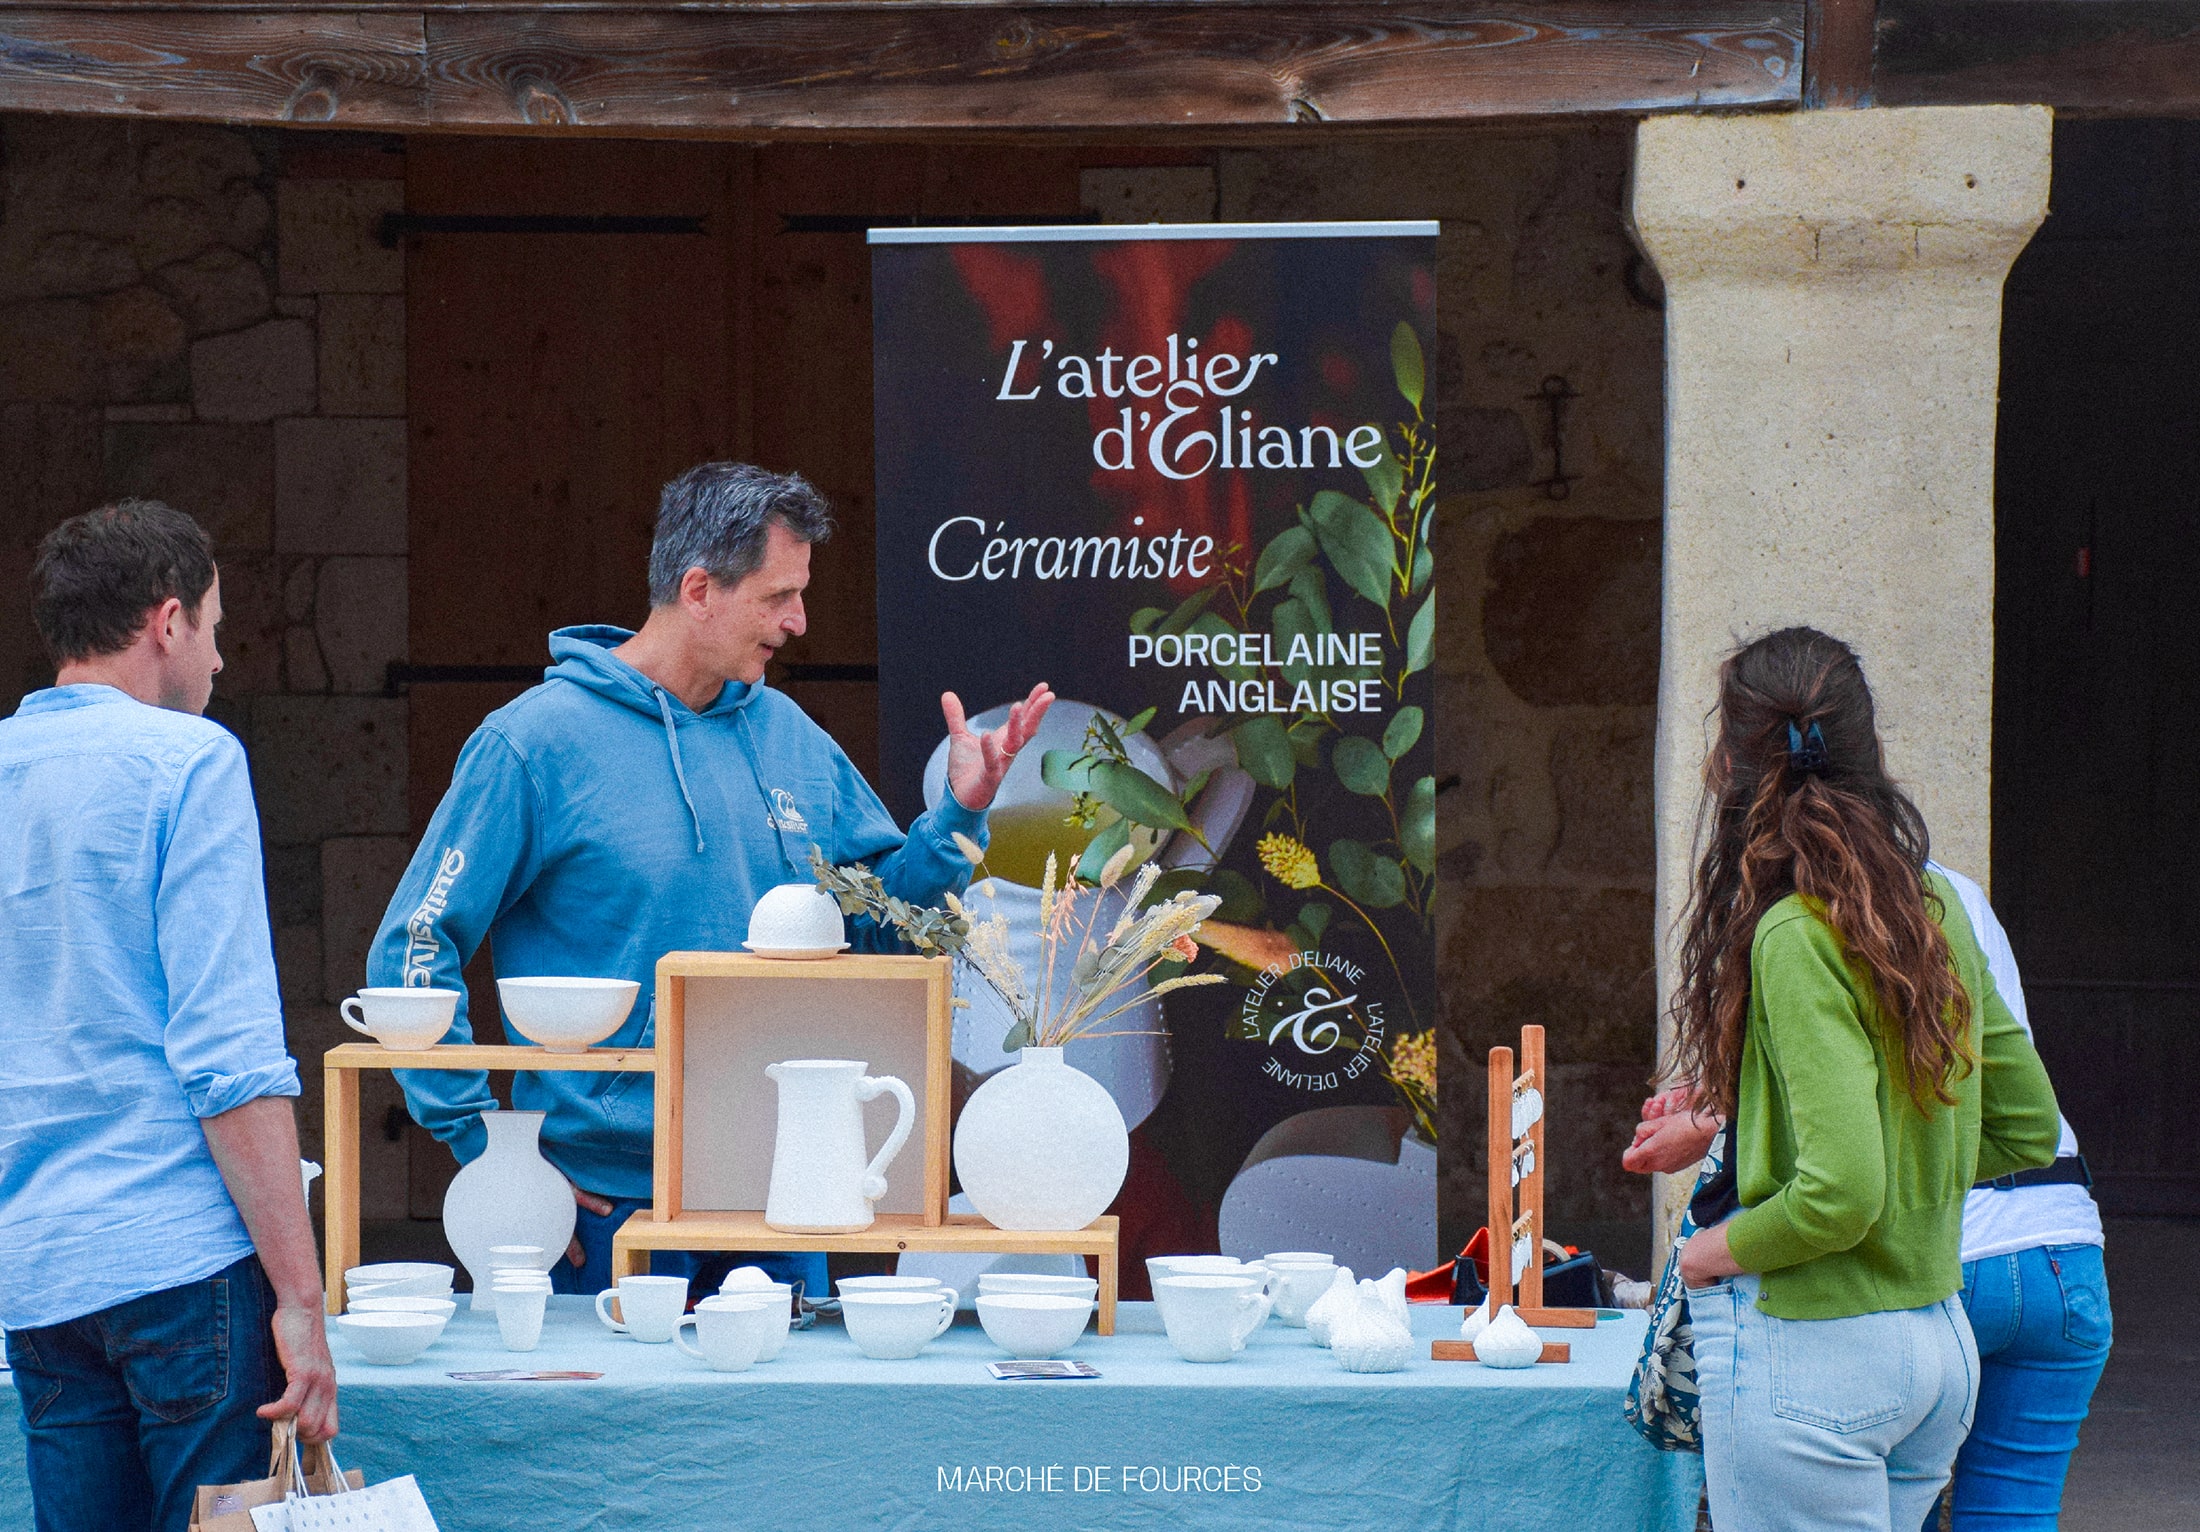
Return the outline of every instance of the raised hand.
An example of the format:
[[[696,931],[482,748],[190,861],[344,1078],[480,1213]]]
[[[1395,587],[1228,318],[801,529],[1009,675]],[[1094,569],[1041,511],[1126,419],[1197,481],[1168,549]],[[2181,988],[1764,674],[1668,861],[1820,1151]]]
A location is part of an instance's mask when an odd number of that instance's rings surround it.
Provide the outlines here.
[[[963,707],[955,692],[944,693],[941,702],[949,739],[947,779],[957,801],[970,810],[984,810],[991,804],[1017,753],[1032,740],[1055,696],[1044,682],[1035,685],[1027,697],[1012,707],[1008,719],[998,728],[978,735],[969,729]]]

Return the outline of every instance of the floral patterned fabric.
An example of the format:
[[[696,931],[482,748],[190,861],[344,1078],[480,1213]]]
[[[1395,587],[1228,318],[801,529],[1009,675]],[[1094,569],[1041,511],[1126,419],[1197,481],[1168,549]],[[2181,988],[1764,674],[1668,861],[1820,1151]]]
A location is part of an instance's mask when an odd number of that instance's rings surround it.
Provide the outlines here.
[[[1643,1352],[1634,1369],[1623,1408],[1627,1421],[1654,1446],[1662,1450],[1700,1452],[1699,1400],[1689,1307],[1679,1271],[1681,1251],[1697,1227],[1685,1212],[1651,1307]],[[1722,1170],[1728,1150],[1728,1131],[1723,1127],[1713,1142],[1697,1182],[1698,1191]]]

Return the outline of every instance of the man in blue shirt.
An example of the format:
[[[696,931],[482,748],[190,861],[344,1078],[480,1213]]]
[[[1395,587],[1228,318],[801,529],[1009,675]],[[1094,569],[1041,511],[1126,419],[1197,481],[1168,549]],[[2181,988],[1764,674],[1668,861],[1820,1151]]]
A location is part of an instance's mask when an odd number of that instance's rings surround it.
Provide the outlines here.
[[[303,1198],[292,1102],[301,1087],[285,1045],[267,920],[257,824],[244,755],[233,735],[201,717],[218,670],[219,583],[206,534],[190,518],[154,501],[125,501],[66,521],[42,542],[33,573],[35,622],[58,667],[56,686],[30,694],[0,729],[0,1122],[0,1320],[21,1404],[38,1532],[179,1532],[200,1484],[256,1479],[266,1468],[269,1420],[292,1417],[307,1441],[333,1436],[338,1419],[314,1240]]]
[[[707,463],[670,482],[662,494],[649,568],[651,611],[641,631],[585,626],[553,632],[546,681],[486,718],[465,746],[448,789],[385,915],[368,961],[367,983],[462,988],[461,969],[488,936],[499,976],[567,975],[635,979],[642,985],[636,1007],[606,1047],[651,1047],[655,964],[669,950],[738,950],[757,899],[777,884],[810,881],[813,844],[834,864],[870,863],[891,894],[925,905],[965,886],[972,870],[953,837],[985,841],[985,814],[1015,753],[1033,736],[1053,696],[1040,684],[998,730],[974,735],[954,694],[944,696],[950,793],[904,835],[845,754],[793,701],[762,683],[777,648],[805,631],[810,548],[831,533],[829,508],[807,481],[736,463]],[[653,1089],[648,1075],[523,1071],[513,1079],[513,1107],[544,1112],[542,1152],[575,1185],[576,1244],[553,1274],[562,1291],[594,1292],[607,1285],[611,1236],[652,1194]],[[399,1072],[413,1116],[469,1162],[487,1142],[480,1114],[498,1107],[481,1072]],[[822,1296],[823,1257],[783,1256],[759,1262]],[[693,1271],[685,1256],[659,1252],[658,1271]],[[448,1041],[473,1038],[463,1000]],[[888,946],[892,940],[858,922],[858,944]]]

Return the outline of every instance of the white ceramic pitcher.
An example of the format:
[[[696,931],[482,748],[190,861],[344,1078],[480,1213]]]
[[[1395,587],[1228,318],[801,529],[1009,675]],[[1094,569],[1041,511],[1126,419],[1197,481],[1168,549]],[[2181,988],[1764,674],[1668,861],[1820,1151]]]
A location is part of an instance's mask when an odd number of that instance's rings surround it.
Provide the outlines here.
[[[887,1193],[885,1170],[908,1140],[915,1123],[915,1102],[909,1087],[897,1077],[867,1077],[864,1062],[844,1060],[791,1060],[768,1065],[764,1073],[778,1085],[778,1121],[764,1222],[772,1228],[795,1233],[855,1232],[870,1228],[875,1218],[873,1204]],[[898,1103],[897,1121],[877,1154],[866,1164],[862,1104],[890,1092]]]

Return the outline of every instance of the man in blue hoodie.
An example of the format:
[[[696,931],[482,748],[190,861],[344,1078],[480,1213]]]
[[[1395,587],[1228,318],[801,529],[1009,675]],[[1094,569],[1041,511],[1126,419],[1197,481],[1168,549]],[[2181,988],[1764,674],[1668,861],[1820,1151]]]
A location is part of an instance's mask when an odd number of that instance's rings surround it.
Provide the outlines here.
[[[971,869],[952,837],[986,841],[985,812],[1017,751],[1032,737],[1053,696],[1040,684],[999,729],[974,735],[953,693],[942,698],[950,743],[948,796],[903,834],[845,754],[797,705],[761,680],[776,649],[804,631],[810,548],[833,530],[828,506],[806,480],[737,463],[706,463],[664,487],[649,564],[651,611],[640,632],[594,625],[554,631],[545,681],[486,718],[463,748],[451,783],[387,911],[368,959],[367,983],[461,989],[461,969],[488,936],[499,976],[575,975],[639,980],[635,1011],[605,1046],[651,1047],[655,964],[669,950],[737,950],[757,899],[778,884],[809,881],[812,844],[834,864],[870,863],[891,894],[929,905],[966,886]],[[649,1075],[526,1071],[514,1076],[513,1107],[546,1112],[541,1149],[574,1185],[579,1208],[575,1248],[553,1273],[560,1291],[595,1292],[608,1284],[611,1235],[652,1196],[653,1083]],[[481,1113],[497,1108],[483,1072],[398,1072],[413,1117],[468,1162],[486,1146]],[[825,1262],[815,1254],[760,1262],[822,1294]],[[850,935],[861,946],[889,949],[893,939],[859,920]],[[463,998],[448,1043],[473,1039]],[[684,1258],[658,1254],[657,1269],[674,1269]]]

